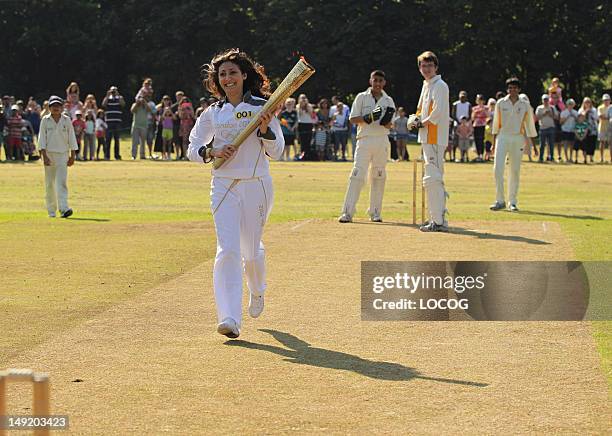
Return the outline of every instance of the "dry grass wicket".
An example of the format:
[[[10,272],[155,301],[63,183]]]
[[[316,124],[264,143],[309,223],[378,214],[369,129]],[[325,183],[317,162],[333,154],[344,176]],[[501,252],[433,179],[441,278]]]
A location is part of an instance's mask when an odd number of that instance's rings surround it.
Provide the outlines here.
[[[33,387],[32,416],[50,416],[50,385],[48,375],[43,373],[36,373],[31,370],[25,369],[9,369],[0,373],[0,418],[7,416],[7,390],[9,382],[31,382]],[[33,431],[33,435],[49,435],[49,428],[38,428]],[[0,428],[0,436],[6,435],[8,431]]]
[[[425,211],[426,207],[425,190],[423,185],[424,171],[424,161],[422,158],[418,158],[413,161],[413,166],[412,201],[412,224],[416,226],[417,216],[417,175],[419,164],[420,162],[420,166],[421,202],[421,223],[425,223]]]

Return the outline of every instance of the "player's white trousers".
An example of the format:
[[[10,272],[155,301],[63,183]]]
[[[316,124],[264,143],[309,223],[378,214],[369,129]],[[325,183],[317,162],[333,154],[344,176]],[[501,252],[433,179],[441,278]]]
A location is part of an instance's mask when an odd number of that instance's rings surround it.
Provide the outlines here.
[[[448,196],[445,188],[444,179],[444,154],[446,147],[438,144],[423,144],[422,147],[424,160],[425,160],[423,183],[427,197],[427,204],[429,215],[429,220],[441,225],[446,223],[445,217],[446,211],[446,200]]]
[[[46,202],[46,206],[49,214],[54,214],[58,209],[59,202],[59,211],[63,212],[69,208],[68,203],[67,172],[67,164],[69,156],[68,152],[62,153],[46,151],[51,162],[51,166],[44,166],[45,174]]]
[[[505,203],[504,176],[506,161],[506,156],[508,156],[509,166],[509,203],[517,206],[517,196],[519,188],[520,176],[520,167],[525,143],[525,139],[523,135],[498,135],[496,141],[494,159],[494,170],[496,185],[496,201]]]
[[[215,177],[211,180],[211,209],[214,213],[214,220],[217,238],[217,249],[213,272],[214,291],[219,322],[230,316],[240,326],[242,315],[242,297],[243,283],[242,272],[244,271],[249,291],[256,295],[263,295],[266,288],[266,279],[264,246],[261,240],[264,226],[267,220],[273,204],[273,188],[270,175],[249,179],[243,179],[234,184],[234,179]]]
[[[368,171],[368,167],[370,167],[370,181],[371,183],[369,215],[379,217],[381,214],[383,197],[386,178],[386,166],[389,155],[389,150],[390,144],[387,136],[377,136],[373,137],[366,137],[358,139],[354,159],[354,166],[349,179],[349,183],[345,197],[342,213],[347,214],[352,217],[355,213],[356,207],[361,190],[365,182]]]

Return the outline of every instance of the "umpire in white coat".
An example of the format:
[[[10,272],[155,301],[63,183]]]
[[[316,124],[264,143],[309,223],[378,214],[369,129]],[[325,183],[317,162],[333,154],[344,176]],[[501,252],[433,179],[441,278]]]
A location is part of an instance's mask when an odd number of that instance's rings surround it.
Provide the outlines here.
[[[339,222],[344,223],[351,222],[356,209],[356,204],[359,198],[360,192],[365,182],[369,166],[371,187],[369,214],[372,222],[382,222],[381,211],[386,178],[386,166],[389,155],[390,145],[388,135],[395,108],[394,100],[383,90],[386,83],[384,71],[376,70],[371,73],[369,81],[370,88],[358,94],[352,106],[349,120],[351,124],[357,124],[357,141],[354,159],[354,166],[351,173],[342,211]]]
[[[67,171],[67,167],[72,166],[75,160],[76,151],[78,147],[74,130],[70,117],[62,113],[64,102],[59,96],[50,96],[49,101],[50,113],[42,118],[40,127],[38,140],[40,152],[43,160],[45,172],[46,204],[49,217],[55,217],[59,206],[61,217],[66,218],[72,215],[73,211],[68,204]]]

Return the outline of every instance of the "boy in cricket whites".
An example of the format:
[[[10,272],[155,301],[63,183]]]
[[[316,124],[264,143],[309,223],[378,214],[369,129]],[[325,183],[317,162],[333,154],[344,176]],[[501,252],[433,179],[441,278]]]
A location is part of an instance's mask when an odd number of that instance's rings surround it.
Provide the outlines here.
[[[62,218],[67,218],[74,213],[68,204],[67,168],[74,164],[76,152],[78,148],[74,129],[70,118],[62,113],[64,102],[59,96],[50,96],[49,101],[50,113],[42,118],[40,128],[38,140],[40,152],[43,159],[45,172],[46,204],[49,217],[55,217],[58,209]]]
[[[438,73],[438,57],[432,51],[424,51],[417,59],[419,70],[424,79],[423,85],[416,113],[410,116],[408,122],[408,128],[418,127],[418,141],[422,144],[425,172],[422,183],[426,191],[429,216],[429,220],[421,225],[420,230],[424,232],[448,232],[448,223],[445,216],[447,212],[446,205],[447,192],[446,192],[443,178],[444,172],[444,155],[448,142],[449,118],[449,88]]]

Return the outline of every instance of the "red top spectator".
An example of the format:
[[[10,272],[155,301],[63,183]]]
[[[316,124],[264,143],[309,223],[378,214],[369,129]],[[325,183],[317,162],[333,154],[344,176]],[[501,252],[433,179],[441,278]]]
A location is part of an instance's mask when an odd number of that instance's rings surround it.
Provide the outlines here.
[[[22,131],[23,123],[22,117],[19,113],[19,108],[16,104],[11,107],[11,116],[7,119],[7,124],[9,131],[9,135],[8,137],[9,141],[9,145],[16,146],[21,146]]]

